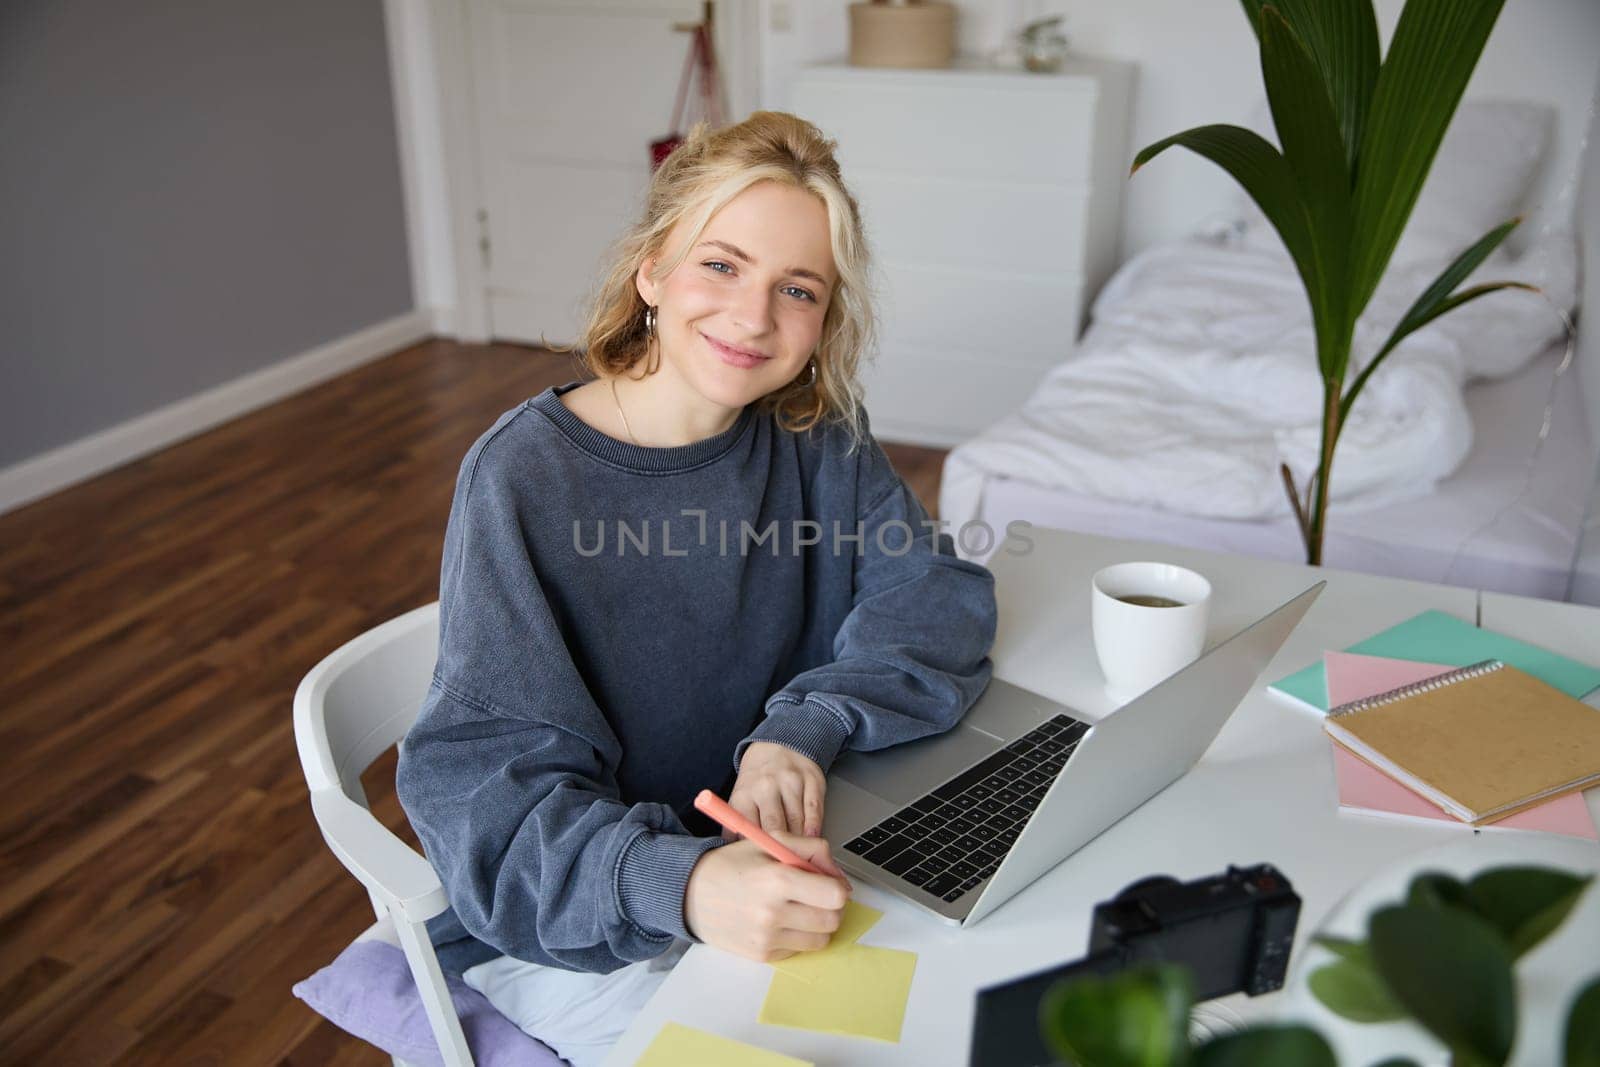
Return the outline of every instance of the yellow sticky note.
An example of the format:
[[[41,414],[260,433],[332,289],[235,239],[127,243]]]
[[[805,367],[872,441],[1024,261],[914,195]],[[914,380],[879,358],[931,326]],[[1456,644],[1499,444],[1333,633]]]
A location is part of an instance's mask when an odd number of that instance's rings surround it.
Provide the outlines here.
[[[637,1062],[635,1067],[814,1067],[811,1063],[707,1032],[668,1021]]]
[[[841,919],[841,925],[832,935],[828,946],[822,949],[803,953],[772,963],[772,969],[811,981],[817,972],[815,965],[810,962],[850,947],[880,920],[883,912],[850,900],[846,903]]]
[[[830,947],[854,943],[882,918],[883,912],[852,900],[847,900],[841,919],[841,925],[833,934],[830,941]]]
[[[759,1017],[759,1022],[823,1032],[866,1037],[897,1044],[917,958],[916,953],[853,944],[793,958],[794,970],[775,973]]]

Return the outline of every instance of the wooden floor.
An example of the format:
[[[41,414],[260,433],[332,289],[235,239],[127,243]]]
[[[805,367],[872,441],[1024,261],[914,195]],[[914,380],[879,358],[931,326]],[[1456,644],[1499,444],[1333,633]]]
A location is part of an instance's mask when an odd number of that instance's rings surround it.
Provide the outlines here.
[[[303,673],[339,644],[389,617],[436,599],[442,537],[459,459],[498,414],[546,387],[579,377],[571,358],[522,347],[428,341],[0,519],[0,967],[0,1062],[11,1064],[381,1064],[386,1058],[320,1020],[289,993],[292,984],[327,962],[372,919],[365,893],[331,857],[313,823],[291,733],[291,696]],[[933,449],[886,446],[894,464],[932,511],[944,453]],[[408,835],[392,789],[393,754],[368,774],[374,811]]]

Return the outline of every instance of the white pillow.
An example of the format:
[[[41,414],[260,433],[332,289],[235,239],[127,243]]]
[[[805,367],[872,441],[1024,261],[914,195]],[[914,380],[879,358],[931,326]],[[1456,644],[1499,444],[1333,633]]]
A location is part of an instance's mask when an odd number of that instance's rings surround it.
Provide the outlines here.
[[[1424,259],[1449,260],[1494,227],[1514,217],[1522,208],[1551,138],[1555,116],[1552,105],[1530,101],[1475,99],[1463,101],[1453,118],[1391,262],[1395,264]],[[1241,190],[1239,195],[1248,243],[1278,247],[1282,242],[1255,205]],[[1246,125],[1277,144],[1265,99],[1259,101]]]

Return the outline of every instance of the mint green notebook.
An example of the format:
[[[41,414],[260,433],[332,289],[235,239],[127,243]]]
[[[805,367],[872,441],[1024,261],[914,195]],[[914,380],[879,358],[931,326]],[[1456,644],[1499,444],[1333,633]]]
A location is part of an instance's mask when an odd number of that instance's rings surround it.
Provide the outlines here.
[[[1579,700],[1600,685],[1600,669],[1594,668],[1536,646],[1474,626],[1438,610],[1429,610],[1347,648],[1352,653],[1465,667],[1484,660],[1497,659],[1538,678]],[[1326,682],[1323,663],[1319,661],[1271,684],[1270,688],[1324,712],[1328,710]]]

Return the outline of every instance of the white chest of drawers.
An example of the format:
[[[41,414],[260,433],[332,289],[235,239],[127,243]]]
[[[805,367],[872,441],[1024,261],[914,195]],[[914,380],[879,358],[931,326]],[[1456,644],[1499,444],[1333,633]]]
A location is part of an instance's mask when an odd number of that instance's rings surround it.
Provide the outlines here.
[[[793,86],[791,108],[837,140],[843,176],[859,201],[875,263],[880,333],[877,357],[867,362],[863,377],[876,436],[944,447],[961,442],[1020,405],[1047,368],[1070,355],[1091,298],[1116,265],[1122,187],[1131,161],[1126,144],[1134,69],[1128,62],[1077,59],[1056,74],[1034,74],[967,61],[943,70],[882,70],[827,64],[802,68]]]

